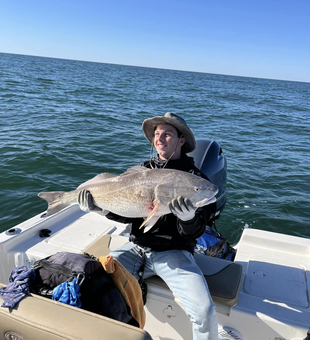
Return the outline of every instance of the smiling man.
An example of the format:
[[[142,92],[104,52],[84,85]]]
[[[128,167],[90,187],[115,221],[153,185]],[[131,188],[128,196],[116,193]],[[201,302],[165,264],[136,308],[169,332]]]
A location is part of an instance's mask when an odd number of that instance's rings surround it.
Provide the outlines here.
[[[182,145],[185,143],[185,138],[181,135],[180,137],[177,129],[170,125],[163,124],[159,124],[156,128],[154,135],[153,143],[155,147],[159,157],[163,160],[176,159],[180,158]]]
[[[127,218],[110,213],[106,217],[124,223],[131,223],[130,241],[123,246],[110,253],[117,260],[142,283],[142,277],[146,278],[156,275],[162,278],[173,292],[181,300],[192,323],[194,340],[217,340],[218,336],[215,309],[204,277],[193,256],[196,239],[202,235],[215,207],[205,206],[196,208],[187,197],[179,197],[168,204],[172,214],[162,215],[147,233],[140,227],[143,222],[142,218]],[[150,168],[160,168],[174,169],[193,173],[198,176],[206,178],[194,164],[193,158],[186,155],[195,149],[196,145],[195,139],[184,119],[175,114],[169,112],[162,116],[158,116],[145,120],[142,125],[142,129],[146,137],[152,146],[151,159],[140,165]],[[91,194],[84,190],[78,199],[82,210],[88,211],[93,209],[99,211],[93,204]],[[153,148],[158,152],[152,158]],[[143,275],[139,275],[142,271]]]

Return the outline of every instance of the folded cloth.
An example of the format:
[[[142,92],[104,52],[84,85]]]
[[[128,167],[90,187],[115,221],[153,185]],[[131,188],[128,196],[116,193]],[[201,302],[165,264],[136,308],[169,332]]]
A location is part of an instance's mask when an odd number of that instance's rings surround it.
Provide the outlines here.
[[[141,288],[138,282],[133,275],[129,273],[121,263],[115,259],[110,255],[106,256],[108,257],[102,256],[99,259],[107,273],[111,274],[113,281],[118,289],[121,293],[125,301],[130,308],[132,317],[138,322],[140,328],[143,328],[145,324],[145,314]]]
[[[22,267],[15,268],[12,272],[9,278],[9,282],[11,283],[1,289],[0,290],[0,295],[4,302],[1,306],[2,307],[10,308],[14,308],[18,302],[22,299],[27,295],[29,291],[30,281],[35,278],[35,273],[34,269],[29,269],[25,266],[20,266]]]
[[[56,287],[53,289],[53,293],[52,298],[53,300],[68,304],[72,306],[75,306],[79,308],[82,306],[80,299],[81,294],[80,293],[80,286],[76,283],[77,279],[78,278],[74,278],[74,280],[70,282],[66,281],[60,284]]]

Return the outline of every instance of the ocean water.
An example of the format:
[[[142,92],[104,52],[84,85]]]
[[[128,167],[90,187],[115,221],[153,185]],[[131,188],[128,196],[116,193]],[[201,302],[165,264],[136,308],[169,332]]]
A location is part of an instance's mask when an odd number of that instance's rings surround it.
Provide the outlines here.
[[[122,173],[128,168],[150,157],[150,147],[141,130],[141,124],[144,119],[170,111],[183,115],[197,138],[206,138],[219,141],[228,161],[228,185],[226,206],[217,224],[217,229],[233,243],[238,240],[244,228],[255,228],[306,237],[310,237],[310,83],[293,82],[147,68],[17,55],[0,54],[0,231],[6,230],[46,209],[46,203],[36,195],[41,191],[72,190],[84,181],[102,172]]]

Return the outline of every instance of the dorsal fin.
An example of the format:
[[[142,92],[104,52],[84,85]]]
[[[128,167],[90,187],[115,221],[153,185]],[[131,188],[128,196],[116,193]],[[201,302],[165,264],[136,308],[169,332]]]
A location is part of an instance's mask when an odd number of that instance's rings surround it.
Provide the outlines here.
[[[124,176],[130,174],[136,173],[138,172],[142,172],[147,170],[151,170],[150,169],[145,167],[146,166],[139,165],[135,165],[137,166],[134,166],[128,169],[122,174],[119,176]]]
[[[86,186],[97,183],[103,180],[109,179],[114,177],[118,177],[116,175],[108,173],[102,173],[85,182],[78,186],[77,189],[82,189]]]

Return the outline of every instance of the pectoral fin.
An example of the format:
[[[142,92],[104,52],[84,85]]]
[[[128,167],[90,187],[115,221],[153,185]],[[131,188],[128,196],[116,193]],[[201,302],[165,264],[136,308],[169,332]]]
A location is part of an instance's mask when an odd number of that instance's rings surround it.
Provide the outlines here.
[[[142,226],[143,224],[144,228],[143,232],[145,233],[149,231],[156,223],[160,217],[161,216],[154,216],[150,218],[147,222],[148,223],[144,223],[140,226]]]
[[[160,204],[156,203],[153,208],[153,209],[146,219],[145,220],[141,225],[139,228],[141,229],[142,227],[146,228],[144,230],[144,232],[146,232],[151,228],[152,228],[159,218],[161,216],[154,216],[154,215],[158,210],[159,205]]]

